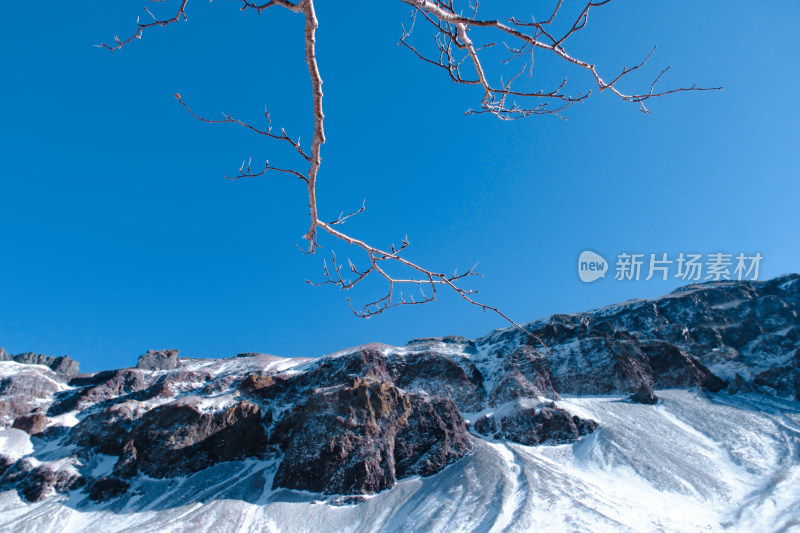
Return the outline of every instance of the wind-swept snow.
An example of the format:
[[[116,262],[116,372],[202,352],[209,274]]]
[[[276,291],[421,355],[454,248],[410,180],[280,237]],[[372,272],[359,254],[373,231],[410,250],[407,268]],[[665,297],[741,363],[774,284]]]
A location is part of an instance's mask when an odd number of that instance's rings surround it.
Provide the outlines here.
[[[782,531],[796,526],[800,515],[800,404],[756,395],[732,396],[723,393],[709,397],[699,392],[667,390],[657,392],[662,401],[656,406],[638,405],[616,397],[563,398],[557,405],[598,421],[601,429],[572,445],[530,447],[512,443],[475,439],[475,452],[435,476],[403,480],[395,487],[356,504],[338,505],[335,498],[295,491],[270,489],[278,462],[251,460],[220,464],[188,477],[158,480],[139,476],[131,495],[103,504],[92,504],[83,493],[73,492],[70,498],[55,496],[37,504],[24,504],[13,490],[0,495],[0,530],[9,532],[116,531],[393,531]],[[0,433],[2,449],[27,453],[28,436],[14,429]],[[86,467],[96,470],[108,468],[111,460],[102,456]]]

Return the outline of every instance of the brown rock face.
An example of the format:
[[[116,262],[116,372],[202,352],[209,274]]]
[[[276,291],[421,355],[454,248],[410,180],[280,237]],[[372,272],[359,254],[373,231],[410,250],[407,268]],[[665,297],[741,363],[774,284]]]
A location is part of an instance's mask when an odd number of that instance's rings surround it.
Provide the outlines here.
[[[113,405],[103,410],[87,416],[71,429],[69,433],[69,440],[73,443],[86,449],[109,455],[120,455],[127,438],[128,432],[134,420],[134,412],[130,406],[124,404],[120,405]]]
[[[477,420],[474,425],[474,429],[480,433],[498,439],[504,439],[526,445],[553,444],[563,444],[575,442],[581,437],[597,429],[598,425],[595,421],[588,419],[582,419],[557,406],[553,403],[548,403],[535,407],[525,407],[518,405],[510,412],[499,418],[484,416]]]
[[[0,422],[4,425],[11,425],[18,417],[29,414],[41,405],[41,400],[45,400],[58,390],[58,386],[56,382],[57,376],[49,371],[39,372],[31,368],[23,368],[19,373],[0,379]]]
[[[481,409],[482,399],[481,375],[471,363],[465,363],[466,369],[460,365],[452,358],[433,352],[422,352],[399,355],[393,355],[388,362],[390,376],[394,384],[413,393],[423,393],[439,396],[453,400],[460,409],[467,412]]]
[[[553,377],[545,356],[529,345],[523,345],[514,350],[505,358],[503,366],[505,375],[498,382],[490,394],[488,399],[489,406],[495,406],[522,397],[536,397],[543,396],[556,399],[560,397],[553,384]]]
[[[417,474],[430,475],[472,450],[464,422],[451,400],[437,399],[431,402],[422,397],[405,393],[390,384],[376,380],[355,379],[352,386],[338,386],[313,392],[303,404],[297,407],[279,423],[272,438],[286,453],[275,477],[274,486],[319,492],[347,494],[377,492],[394,485],[399,477]]]
[[[133,477],[137,471],[158,478],[188,474],[224,461],[228,461],[260,455],[265,451],[267,443],[266,433],[263,426],[260,407],[246,401],[212,414],[203,412],[189,402],[175,402],[153,409],[140,418],[131,430],[123,447],[121,456],[114,469],[116,476]]]
[[[454,402],[443,398],[425,398],[415,395],[410,398],[411,412],[406,425],[399,430],[395,438],[394,458],[396,479],[400,479],[414,475],[427,476],[435,474],[473,449],[469,439],[466,424],[462,418]]]
[[[13,428],[20,429],[31,435],[39,434],[47,427],[47,418],[45,414],[40,412],[36,412],[31,414],[18,417],[14,422],[12,426]]]
[[[241,381],[239,388],[241,392],[266,400],[274,400],[287,393],[291,387],[292,377],[277,375],[267,375],[251,374]]]

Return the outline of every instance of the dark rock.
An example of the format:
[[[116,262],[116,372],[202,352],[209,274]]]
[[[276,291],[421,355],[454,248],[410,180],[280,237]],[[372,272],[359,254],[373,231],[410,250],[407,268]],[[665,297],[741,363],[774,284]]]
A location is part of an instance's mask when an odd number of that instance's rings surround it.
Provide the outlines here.
[[[12,359],[16,362],[22,364],[30,364],[47,366],[54,371],[65,376],[71,376],[77,374],[79,370],[79,363],[68,356],[51,356],[40,354],[36,354],[32,352],[28,352],[14,355]]]
[[[130,487],[129,483],[119,478],[113,477],[103,477],[93,482],[90,487],[88,492],[90,500],[97,502],[104,502],[125,494]]]
[[[85,482],[84,478],[67,470],[53,469],[46,465],[33,466],[28,460],[23,459],[7,467],[0,479],[0,486],[3,490],[16,489],[23,498],[29,502],[41,501],[53,491],[63,493],[73,489],[80,488]]]
[[[155,351],[149,350],[138,358],[137,368],[143,370],[170,370],[178,367],[178,355],[179,351],[174,348],[169,350]]]
[[[156,383],[145,390],[138,394],[136,399],[144,400],[158,397],[165,398],[173,397],[183,392],[192,391],[199,389],[212,379],[211,373],[203,372],[197,372],[189,370],[176,370],[160,377]]]
[[[0,481],[10,466],[14,464],[14,461],[10,458],[4,455],[0,455]]]
[[[286,453],[274,479],[274,486],[317,492],[348,494],[370,494],[392,486],[398,478],[397,464],[403,475],[430,475],[472,450],[465,424],[452,401],[441,398],[431,402],[422,397],[406,393],[387,383],[373,379],[367,380],[356,378],[351,386],[338,386],[312,393],[304,403],[294,408],[278,425],[272,437]]]
[[[71,359],[29,354],[11,357],[0,348],[0,358],[28,364],[4,363],[4,378],[0,379],[0,423],[37,434],[37,460],[0,458],[0,488],[18,489],[25,499],[35,500],[86,482],[70,467],[96,453],[120,456],[111,477],[89,481],[88,495],[101,502],[128,491],[128,479],[140,473],[155,477],[183,476],[225,461],[284,454],[273,485],[320,492],[364,495],[387,489],[406,476],[435,474],[470,451],[472,445],[459,409],[470,413],[497,406],[494,415],[477,418],[473,426],[475,433],[530,445],[574,442],[598,425],[536,398],[558,399],[559,394],[582,395],[609,394],[650,405],[658,400],[653,390],[697,387],[713,393],[727,388],[730,393],[754,391],[786,398],[800,396],[800,276],[794,275],[763,282],[726,282],[692,285],[658,300],[634,301],[585,313],[558,315],[525,326],[534,336],[515,328],[496,331],[477,341],[456,337],[417,339],[400,349],[374,343],[316,360],[308,360],[283,373],[276,357],[252,352],[224,362],[179,360],[177,351],[148,352],[138,359],[140,367],[79,375]],[[238,395],[250,399],[215,412],[202,410],[200,400],[187,394],[204,397]],[[51,416],[78,409],[80,422],[72,428],[47,425],[44,409]],[[64,445],[69,457],[51,455],[50,444]],[[349,505],[364,496],[334,498]],[[48,440],[47,450],[40,454],[39,439]],[[20,431],[10,430],[15,438],[25,439]]]
[[[793,368],[787,365],[781,367],[768,369],[754,376],[753,383],[758,390],[784,398],[794,398],[796,393]]]
[[[149,387],[155,378],[138,369],[127,368],[118,370],[98,373],[90,378],[90,382],[96,384],[73,391],[68,391],[60,394],[48,410],[48,415],[55,416],[77,409],[81,409],[93,404],[108,401],[120,403],[125,401],[127,395],[143,391]]]
[[[551,353],[545,358],[556,393],[576,395],[597,394],[635,394],[641,387],[663,388],[699,387],[710,392],[722,391],[744,369],[760,375],[759,391],[785,397],[796,396],[800,388],[800,370],[795,362],[787,373],[774,370],[786,366],[787,357],[800,347],[800,276],[794,274],[762,282],[712,282],[685,287],[664,298],[635,301],[575,315],[557,315],[525,326],[540,338],[526,337],[514,328],[495,332],[475,342],[483,362],[478,362],[486,382],[494,384],[493,389],[486,391],[489,405],[499,405],[518,396],[541,395],[528,375],[515,365],[504,364],[520,346],[543,342]]]
[[[728,389],[729,394],[747,393],[752,393],[753,389],[750,385],[740,374],[736,373],[733,382]]]
[[[412,395],[410,399],[411,405],[411,412],[407,419],[407,425],[399,430],[395,438],[394,455],[396,479],[402,479],[416,474],[423,477],[435,474],[471,450],[472,446],[469,439],[466,425],[453,401],[436,397],[428,398]]]
[[[267,400],[273,400],[281,396],[287,392],[291,386],[292,380],[292,376],[272,375],[250,374],[243,379],[239,385],[239,390],[245,394],[252,395]]]
[[[498,425],[497,425],[493,416],[484,415],[477,419],[471,426],[474,431],[481,435],[490,437],[494,435],[499,429]]]
[[[552,386],[558,393],[577,395],[613,394],[631,394],[644,385],[650,385],[652,381],[652,374],[647,356],[641,351],[638,342],[626,338],[620,339],[612,335],[593,329],[586,333],[587,337],[574,340],[563,346],[550,345],[551,354],[546,358],[552,377]]]
[[[0,380],[0,392],[3,396],[24,395],[33,398],[45,398],[50,394],[58,390],[58,385],[46,376],[35,372],[30,372],[11,375]]]
[[[503,368],[504,377],[497,382],[489,397],[488,406],[496,406],[518,398],[529,397],[545,397],[556,399],[560,397],[553,384],[553,376],[546,356],[533,347],[526,344],[516,349],[506,356]]]
[[[386,357],[380,349],[368,346],[346,355],[333,358],[324,358],[308,370],[307,377],[317,387],[340,385],[351,382],[354,377],[369,377],[385,381],[391,380],[387,365]]]
[[[578,417],[563,409],[557,407],[552,402],[535,407],[527,407],[517,404],[513,410],[500,418],[485,416],[477,420],[474,427],[477,432],[489,435],[493,432],[494,439],[504,439],[526,445],[553,444],[563,444],[575,442],[581,437],[597,429],[598,425],[595,421]]]
[[[653,388],[683,388],[695,386],[714,392],[721,390],[725,387],[725,382],[713,375],[710,370],[698,360],[676,346],[666,342],[652,341],[642,346],[642,351],[647,355],[652,372]]]
[[[37,502],[43,499],[53,490],[58,493],[64,493],[73,489],[79,488],[85,483],[85,479],[78,475],[65,470],[54,470],[47,466],[41,465],[33,469],[28,476],[21,480],[17,486],[18,490],[24,498],[30,502]]]
[[[630,400],[634,402],[647,405],[651,405],[657,403],[658,399],[652,388],[646,385],[642,385],[634,394],[630,396]]]
[[[199,391],[199,395],[213,395],[230,390],[235,382],[239,381],[239,377],[232,375],[224,375],[224,376],[213,378],[204,385]]]
[[[83,387],[91,385],[97,385],[110,379],[114,376],[117,371],[115,370],[108,370],[89,374],[80,374],[73,377],[69,380],[68,385],[75,387]]]
[[[46,428],[48,420],[45,414],[41,412],[34,412],[34,413],[17,417],[12,426],[13,428],[20,429],[31,435],[39,434]]]
[[[132,406],[124,404],[110,406],[98,412],[91,414],[83,419],[69,431],[69,440],[85,450],[89,450],[109,455],[121,455],[135,416]]]
[[[3,361],[9,361],[12,359],[11,358],[8,353],[4,348],[0,347],[0,362]]]
[[[481,409],[483,399],[481,389],[480,374],[472,363],[465,362],[463,366],[450,357],[428,351],[413,353],[392,355],[387,362],[389,369],[389,377],[394,384],[410,392],[418,394],[422,393],[439,396],[453,400],[462,411],[476,411]]]
[[[178,401],[153,409],[140,418],[133,427],[123,446],[122,454],[114,469],[115,476],[132,477],[137,471],[158,478],[189,474],[221,462],[262,455],[266,451],[267,439],[259,406],[245,401],[223,410],[213,413],[203,412],[190,402]]]
[[[240,390],[247,394],[253,395],[265,401],[280,403],[290,403],[302,401],[312,389],[351,384],[355,378],[363,377],[391,382],[386,357],[378,345],[370,345],[340,356],[319,359],[301,373],[292,373],[285,375],[263,372],[255,373],[248,376],[240,383]]]

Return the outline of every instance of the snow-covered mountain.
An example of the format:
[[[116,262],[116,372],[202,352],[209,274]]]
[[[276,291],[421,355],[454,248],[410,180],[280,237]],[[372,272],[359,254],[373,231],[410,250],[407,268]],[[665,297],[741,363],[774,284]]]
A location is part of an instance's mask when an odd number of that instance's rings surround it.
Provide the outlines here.
[[[800,527],[800,275],[790,275],[763,282],[719,282],[688,286],[659,299],[629,302],[585,313],[555,316],[525,325],[535,338],[515,328],[497,330],[477,340],[454,337],[415,340],[402,347],[368,344],[315,359],[290,359],[246,353],[230,359],[185,359],[175,350],[145,353],[135,367],[82,375],[69,357],[0,354],[0,531],[73,531],[787,531]]]

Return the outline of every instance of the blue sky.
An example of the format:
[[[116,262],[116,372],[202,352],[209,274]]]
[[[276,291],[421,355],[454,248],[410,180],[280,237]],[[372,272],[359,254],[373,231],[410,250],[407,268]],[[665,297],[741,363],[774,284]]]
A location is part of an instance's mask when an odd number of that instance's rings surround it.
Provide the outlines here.
[[[257,123],[266,104],[276,125],[307,142],[312,137],[309,85],[302,47],[302,17],[275,9],[259,15],[239,12],[235,2],[189,3],[189,22],[154,31],[113,55],[91,45],[130,33],[143,5],[140,1],[53,2],[43,11],[23,2],[5,5],[8,23],[0,38],[3,60],[0,178],[0,344],[10,351],[73,355],[86,371],[131,365],[146,349],[179,348],[185,356],[229,356],[248,350],[287,356],[315,356],[372,340],[400,345],[415,337],[455,334],[476,337],[507,324],[444,293],[434,305],[398,309],[367,321],[353,317],[340,290],[307,286],[305,278],[321,280],[321,264],[333,248],[341,258],[350,251],[328,239],[316,256],[304,256],[295,247],[308,227],[304,184],[281,175],[232,182],[225,179],[246,159],[292,164],[292,154],[234,126],[211,126],[192,119],[171,96],[178,91],[197,112],[211,116],[223,111]],[[488,116],[463,116],[481,98],[478,88],[452,85],[440,71],[422,63],[395,43],[411,11],[398,1],[349,12],[338,3],[319,2],[318,59],[324,82],[327,137],[318,186],[320,216],[329,220],[366,202],[367,211],[344,226],[350,233],[381,246],[410,237],[409,258],[439,270],[465,269],[478,261],[480,298],[519,321],[663,294],[682,284],[679,280],[581,283],[575,268],[580,251],[591,248],[612,261],[618,252],[762,253],[761,278],[800,270],[797,202],[800,191],[800,108],[795,93],[800,85],[800,5],[796,2],[641,2],[618,0],[594,13],[589,29],[568,48],[613,75],[658,45],[650,70],[622,86],[632,90],[647,86],[659,67],[673,65],[665,84],[724,85],[722,92],[673,95],[652,103],[650,116],[604,93],[567,111],[567,122],[548,116],[505,123]],[[593,87],[586,73],[540,58],[536,64],[544,81],[564,74],[575,91]],[[519,15],[521,2],[497,3]]]

